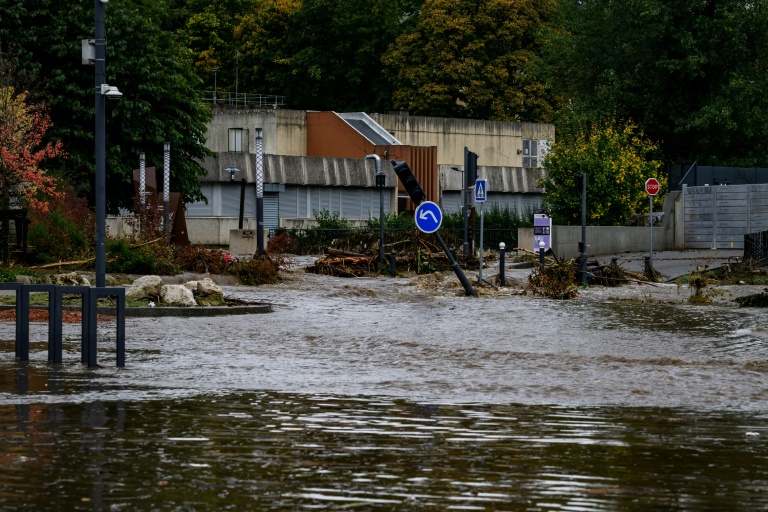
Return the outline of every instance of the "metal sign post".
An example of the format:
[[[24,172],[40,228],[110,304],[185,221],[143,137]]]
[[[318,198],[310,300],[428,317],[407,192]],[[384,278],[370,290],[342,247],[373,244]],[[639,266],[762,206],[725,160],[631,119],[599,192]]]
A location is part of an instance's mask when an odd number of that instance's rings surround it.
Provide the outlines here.
[[[654,196],[659,192],[659,183],[657,179],[653,178],[649,178],[645,184],[645,189],[649,196],[650,205],[649,212],[649,218],[650,234],[649,236],[650,242],[649,261],[650,269],[653,269],[653,202]]]
[[[477,179],[475,183],[475,202],[479,203],[480,213],[480,219],[479,262],[479,271],[478,280],[481,285],[483,278],[482,272],[483,270],[483,259],[484,241],[483,237],[484,233],[484,220],[483,205],[487,198],[487,179]]]

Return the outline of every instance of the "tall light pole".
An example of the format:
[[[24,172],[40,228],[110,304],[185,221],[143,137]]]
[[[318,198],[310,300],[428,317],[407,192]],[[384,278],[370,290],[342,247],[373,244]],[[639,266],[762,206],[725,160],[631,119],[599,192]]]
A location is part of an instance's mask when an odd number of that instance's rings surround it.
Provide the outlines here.
[[[375,154],[371,154],[364,157],[367,159],[373,159],[375,162],[376,171],[375,178],[375,184],[380,192],[380,207],[379,226],[380,230],[379,243],[379,262],[383,269],[385,263],[384,234],[384,208],[383,193],[386,182],[386,174],[382,172],[380,157]]]
[[[96,219],[95,246],[95,273],[97,287],[105,287],[105,268],[106,264],[105,235],[106,230],[105,167],[105,102],[107,98],[114,100],[120,99],[122,94],[117,87],[108,85],[105,81],[105,61],[106,57],[105,38],[105,16],[104,5],[109,0],[94,0],[94,12],[95,40],[83,40],[83,65],[94,65],[95,71],[95,85],[94,89],[95,109],[95,179],[94,200]]]
[[[95,192],[96,236],[95,257],[96,287],[105,287],[105,234],[106,228],[105,181],[105,97],[103,90],[105,83],[105,19],[104,2],[100,0],[94,0],[95,44],[95,171]]]

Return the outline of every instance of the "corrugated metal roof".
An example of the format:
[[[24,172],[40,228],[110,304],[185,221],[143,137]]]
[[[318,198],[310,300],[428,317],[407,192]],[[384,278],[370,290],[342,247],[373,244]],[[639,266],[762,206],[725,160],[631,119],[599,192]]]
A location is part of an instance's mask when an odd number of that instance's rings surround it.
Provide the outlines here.
[[[359,119],[345,119],[345,121],[363,136],[375,145],[383,146],[392,144],[392,142],[379,134],[363,120]]]

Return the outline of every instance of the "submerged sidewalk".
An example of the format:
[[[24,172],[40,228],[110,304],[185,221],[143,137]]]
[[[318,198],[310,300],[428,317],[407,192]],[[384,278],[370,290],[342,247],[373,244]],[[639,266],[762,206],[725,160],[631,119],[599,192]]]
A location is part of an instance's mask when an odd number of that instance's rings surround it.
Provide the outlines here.
[[[654,251],[653,258],[653,267],[667,280],[674,279],[679,276],[686,275],[698,270],[717,268],[726,263],[740,262],[743,255],[743,249],[693,250],[667,251]],[[642,273],[645,268],[645,258],[650,254],[646,252],[634,252],[611,255],[587,256],[591,260],[596,260],[602,263],[610,263],[612,256],[617,256],[619,265],[629,271]]]

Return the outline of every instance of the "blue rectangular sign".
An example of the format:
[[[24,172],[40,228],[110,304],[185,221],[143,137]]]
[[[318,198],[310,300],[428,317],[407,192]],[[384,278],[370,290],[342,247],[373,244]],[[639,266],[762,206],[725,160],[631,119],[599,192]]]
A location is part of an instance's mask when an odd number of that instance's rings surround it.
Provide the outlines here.
[[[487,198],[487,179],[477,179],[475,185],[475,202],[485,202]]]

